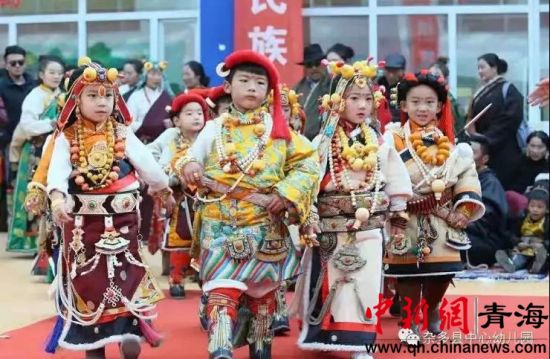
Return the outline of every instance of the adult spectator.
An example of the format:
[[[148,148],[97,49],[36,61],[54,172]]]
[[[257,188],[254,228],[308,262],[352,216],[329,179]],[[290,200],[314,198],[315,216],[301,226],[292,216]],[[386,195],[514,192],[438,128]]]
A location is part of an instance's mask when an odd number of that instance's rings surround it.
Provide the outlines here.
[[[201,89],[207,88],[211,79],[206,75],[204,68],[202,64],[196,61],[190,61],[185,63],[183,67],[183,82],[187,90]]]
[[[326,58],[329,62],[336,61],[341,61],[345,63],[350,63],[350,60],[354,57],[355,53],[353,48],[340,43],[336,43],[327,51]]]
[[[135,59],[130,59],[125,62],[122,71],[124,76],[125,82],[120,88],[120,92],[123,96],[124,100],[127,101],[131,95],[137,88],[140,82],[143,68],[143,62],[139,60]]]
[[[0,80],[0,96],[4,103],[8,119],[8,123],[1,129],[0,138],[0,143],[3,149],[10,143],[13,132],[19,120],[21,113],[21,106],[23,101],[26,96],[36,85],[36,81],[33,80],[29,74],[25,72],[26,68],[26,50],[16,45],[6,47],[4,55],[4,59],[8,73],[8,76]]]
[[[495,173],[506,191],[510,189],[517,174],[516,169],[522,155],[516,136],[523,117],[523,97],[514,85],[508,82],[503,76],[507,71],[508,67],[507,62],[493,53],[483,54],[478,59],[478,74],[482,85],[474,94],[469,112],[469,119],[473,118],[487,106],[493,104],[478,121],[467,129],[470,134],[480,133],[486,136],[490,144],[490,155],[489,166]]]
[[[456,99],[449,90],[448,96],[450,101],[452,105],[452,110],[454,121],[454,126],[455,134],[460,133],[463,128],[465,124],[465,115],[461,112]],[[433,74],[437,76],[443,76],[448,84],[449,71],[448,64],[449,59],[446,57],[440,57],[429,67],[429,71]]]
[[[390,105],[390,110],[392,117],[391,122],[400,122],[400,111],[399,104],[393,103],[390,98],[392,88],[396,87],[398,83],[404,75],[406,67],[406,60],[404,56],[400,54],[390,54],[385,59],[384,75],[378,80],[378,84],[384,86],[386,90],[385,95],[387,100]]]
[[[549,137],[544,131],[533,131],[527,138],[527,147],[525,153],[521,158],[518,165],[514,170],[515,175],[512,183],[509,189],[519,193],[525,193],[528,187],[533,185],[536,177],[541,173],[548,172],[549,164],[548,158],[549,150]]]
[[[304,67],[304,76],[294,87],[295,92],[301,95],[299,99],[301,105],[306,115],[306,120],[304,134],[307,138],[311,140],[318,135],[321,127],[321,123],[318,108],[319,102],[319,98],[330,92],[330,78],[325,68],[321,65],[321,61],[325,58],[325,54],[319,44],[311,44],[304,48],[303,62],[298,63]]]
[[[481,185],[482,195],[482,201],[485,206],[485,212],[482,218],[472,223],[467,227],[466,231],[473,247],[468,250],[469,263],[473,265],[485,264],[491,267],[495,262],[495,254],[497,250],[512,248],[512,244],[510,238],[505,229],[508,212],[508,207],[504,190],[494,173],[487,165],[489,161],[489,142],[487,138],[481,135],[476,135],[471,137],[469,141],[473,151],[476,168]]]
[[[8,153],[9,147],[13,133],[21,115],[21,109],[22,103],[27,94],[36,86],[36,82],[25,72],[26,66],[26,51],[22,48],[16,45],[5,47],[4,58],[7,72],[7,76],[0,79],[0,99],[3,104],[7,116],[7,121],[0,124],[0,162],[3,167],[0,171],[5,174],[8,173],[7,163],[9,163]],[[6,186],[8,182],[4,174],[0,187],[0,231],[7,231],[7,217]]]

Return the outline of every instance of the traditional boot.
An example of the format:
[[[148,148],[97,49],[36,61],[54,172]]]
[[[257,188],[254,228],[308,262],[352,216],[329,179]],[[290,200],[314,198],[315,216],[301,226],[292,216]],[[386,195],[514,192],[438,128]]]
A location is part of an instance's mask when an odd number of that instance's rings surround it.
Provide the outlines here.
[[[206,311],[208,315],[208,351],[210,359],[233,359],[233,326],[236,320],[237,310],[239,303],[240,291],[236,289],[224,288],[214,290],[209,293],[207,302]]]
[[[201,328],[205,331],[209,330],[208,329],[208,320],[206,312],[206,308],[208,297],[207,293],[203,293],[200,298],[199,313],[199,317]]]
[[[422,287],[422,283],[420,279],[397,279],[396,290],[399,293],[401,305],[401,319],[399,322],[399,326],[402,328],[411,330],[420,337],[420,332],[417,325],[414,320],[414,314],[420,302]],[[409,315],[405,309],[407,305],[406,298],[409,298],[411,302],[410,307],[410,314],[411,318],[410,324],[410,328],[404,328],[405,320]]]
[[[433,334],[437,336],[441,331],[440,327],[441,323],[440,314],[439,310],[441,301],[451,281],[449,278],[426,278],[423,285],[423,296],[428,306],[428,330]]]
[[[141,347],[138,339],[129,337],[131,338],[124,338],[121,343],[120,347],[120,351],[123,359],[136,359],[138,358],[141,351]]]
[[[170,288],[169,291],[171,296],[176,299],[181,299],[185,298],[185,291],[183,283],[184,283],[185,263],[189,256],[187,253],[179,251],[173,251],[169,253],[170,269],[170,276],[169,280],[170,284]]]
[[[251,322],[247,338],[249,345],[249,358],[254,359],[271,359],[271,348],[274,334],[271,327],[273,319],[273,314],[276,308],[276,291],[273,291],[261,298],[249,298],[248,305],[253,316]]]
[[[91,350],[86,350],[85,355],[86,359],[104,359],[106,358],[105,353],[105,347]]]
[[[290,331],[290,327],[287,309],[285,296],[286,288],[286,284],[282,284],[280,288],[277,291],[276,295],[277,303],[277,307],[276,311],[274,315],[272,327],[275,335],[281,335],[286,332]]]

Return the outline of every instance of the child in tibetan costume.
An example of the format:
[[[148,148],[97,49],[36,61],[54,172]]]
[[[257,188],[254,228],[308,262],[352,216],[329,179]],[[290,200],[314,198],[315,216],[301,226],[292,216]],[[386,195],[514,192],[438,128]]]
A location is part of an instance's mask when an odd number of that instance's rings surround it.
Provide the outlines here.
[[[373,343],[376,337],[377,316],[366,316],[368,307],[373,313],[379,300],[382,277],[381,271],[385,223],[389,216],[390,233],[398,234],[404,231],[406,202],[412,194],[410,181],[405,167],[395,150],[384,143],[376,130],[378,119],[387,108],[383,93],[373,81],[377,73],[377,67],[368,60],[349,65],[335,62],[329,64],[329,69],[333,75],[331,94],[323,97],[322,104],[323,113],[321,134],[312,141],[317,147],[321,162],[322,175],[316,209],[309,219],[305,235],[308,242],[315,246],[306,250],[302,259],[303,276],[299,280],[296,290],[297,302],[293,303],[302,321],[302,329],[298,344],[301,349],[352,352],[353,358],[371,358],[365,351],[365,344]],[[320,233],[317,237],[312,231]]]
[[[128,108],[132,118],[131,128],[142,142],[146,144],[153,142],[166,128],[164,122],[166,118],[166,107],[171,104],[173,93],[165,76],[164,72],[168,65],[166,61],[154,62],[149,61],[144,63],[143,69],[142,80],[137,90],[132,93],[128,100]],[[154,238],[162,235],[162,231],[151,233],[151,229],[157,229],[151,225],[160,221],[158,214],[153,212],[154,204],[154,200],[148,195],[146,187],[141,192],[142,197],[142,201],[140,205],[140,209],[142,216],[141,227],[140,231],[144,241],[148,242],[150,234]],[[163,257],[163,274],[168,274],[168,257]]]
[[[166,130],[152,143],[148,147],[170,178],[170,185],[173,190],[177,205],[171,215],[168,230],[163,237],[161,248],[169,253],[170,259],[170,273],[169,277],[170,295],[175,298],[185,298],[184,282],[185,272],[189,267],[191,258],[189,252],[191,246],[192,224],[194,213],[192,195],[183,190],[179,180],[172,170],[172,162],[176,159],[185,156],[190,146],[194,141],[208,118],[208,106],[201,96],[193,93],[179,94],[173,101],[169,113],[175,126]]]
[[[231,95],[225,92],[224,86],[221,85],[216,87],[210,88],[206,98],[206,101],[210,109],[211,118],[215,118],[220,116],[224,113],[228,112],[232,101],[231,99]]]
[[[116,85],[117,69],[106,69],[84,57],[79,63],[81,67],[73,72],[69,81],[67,100],[58,119],[58,127],[47,174],[47,189],[54,221],[61,229],[60,255],[57,264],[56,290],[58,319],[46,350],[52,353],[57,346],[73,350],[86,350],[86,358],[105,358],[105,344],[119,343],[124,358],[137,358],[140,351],[139,340],[143,337],[152,345],[158,345],[160,338],[150,325],[150,320],[155,317],[155,303],[163,297],[141,257],[139,237],[139,178],[149,185],[152,194],[164,198],[169,209],[173,204],[168,178],[146,148],[130,130],[130,115]]]
[[[270,358],[273,335],[271,325],[276,305],[275,295],[282,279],[282,271],[289,245],[284,217],[293,224],[304,222],[309,213],[319,173],[317,157],[311,145],[289,130],[282,113],[277,71],[273,64],[264,56],[249,50],[232,53],[218,68],[218,73],[225,78],[224,87],[233,99],[229,113],[207,123],[185,158],[178,161],[175,166],[186,184],[205,186],[208,190],[196,196],[201,202],[195,224],[200,242],[200,277],[203,283],[202,289],[208,293],[206,311],[208,318],[208,350],[210,358],[232,358],[234,336],[238,347],[243,333],[249,348],[251,358]],[[246,305],[252,315],[249,323],[240,322],[234,327],[240,305]],[[273,89],[273,115],[263,106],[270,88]]]
[[[438,77],[424,70],[416,74],[408,73],[396,87],[397,93],[392,95],[400,104],[402,121],[398,128],[386,128],[385,138],[399,153],[408,170],[413,186],[413,198],[407,202],[407,212],[410,218],[404,235],[393,235],[387,243],[384,264],[384,276],[397,278],[397,289],[401,302],[401,339],[413,332],[419,336],[419,329],[417,325],[417,313],[426,309],[419,306],[422,297],[427,305],[427,318],[423,318],[430,332],[436,335],[440,333],[439,305],[455,273],[463,269],[459,250],[469,249],[470,245],[464,230],[468,223],[481,217],[484,213],[480,185],[476,171],[471,148],[465,144],[455,145],[451,110],[449,106],[447,86],[443,77]]]
[[[291,242],[290,242],[289,253],[283,267],[283,280],[276,296],[277,302],[277,306],[272,325],[275,335],[280,335],[290,330],[290,324],[285,295],[288,287],[294,283],[296,279],[296,267],[299,263],[300,254],[298,253],[298,249],[301,244],[300,241],[299,228],[293,224],[289,229]],[[304,127],[305,119],[305,115],[298,100],[298,96],[294,90],[290,89],[285,85],[280,85],[281,97],[281,104],[284,116],[290,129],[297,134],[301,134]],[[271,92],[268,102],[271,107],[273,96]],[[310,141],[303,136],[303,141]]]
[[[7,250],[21,252],[36,253],[39,245],[44,249],[45,243],[37,243],[39,228],[40,217],[27,212],[23,206],[28,185],[37,166],[42,153],[42,149],[47,136],[54,131],[59,108],[59,103],[61,92],[60,86],[64,73],[64,63],[57,57],[44,56],[40,58],[40,67],[39,76],[42,84],[35,88],[26,96],[22,106],[22,113],[20,121],[17,126],[10,147],[10,167],[14,168],[17,174],[14,188]],[[40,251],[43,255],[44,251]]]

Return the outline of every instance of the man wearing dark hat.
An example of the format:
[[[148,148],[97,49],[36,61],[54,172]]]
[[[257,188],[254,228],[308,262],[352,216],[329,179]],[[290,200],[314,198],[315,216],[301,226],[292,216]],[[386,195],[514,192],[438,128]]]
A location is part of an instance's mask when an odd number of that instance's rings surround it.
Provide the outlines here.
[[[304,135],[311,140],[319,133],[321,125],[318,108],[319,102],[319,98],[330,91],[330,79],[326,70],[320,63],[325,57],[323,50],[319,44],[312,44],[304,47],[304,59],[299,64],[304,66],[305,72],[304,78],[297,84],[295,85],[294,89],[297,93],[301,93],[300,102],[306,115],[306,119],[304,131]]]
[[[404,56],[400,54],[389,54],[385,59],[384,76],[379,79],[378,84],[383,85],[386,89],[385,95],[390,106],[390,110],[392,115],[392,122],[400,122],[400,113],[399,104],[392,105],[390,99],[391,89],[394,88],[403,76],[406,68],[406,60]]]

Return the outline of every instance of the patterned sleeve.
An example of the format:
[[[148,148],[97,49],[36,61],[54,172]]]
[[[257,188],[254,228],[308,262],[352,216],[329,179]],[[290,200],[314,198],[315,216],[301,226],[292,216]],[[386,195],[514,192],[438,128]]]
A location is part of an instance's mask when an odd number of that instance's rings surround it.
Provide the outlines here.
[[[304,223],[306,220],[318,190],[318,186],[320,173],[318,156],[312,144],[304,137],[298,134],[292,133],[291,141],[287,145],[286,161],[284,167],[285,178],[275,185],[275,191],[295,207],[289,210],[289,215],[295,218],[290,218],[290,222]]]

